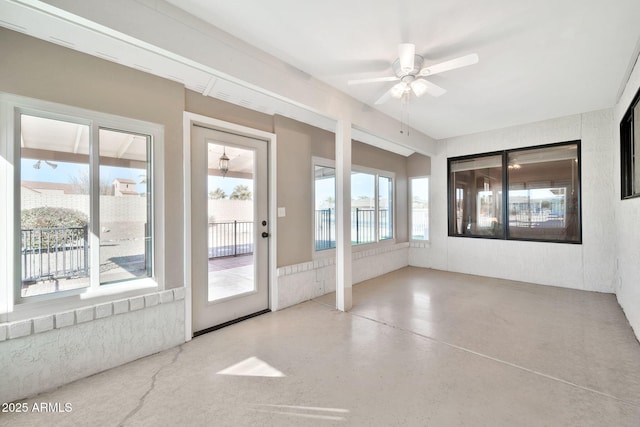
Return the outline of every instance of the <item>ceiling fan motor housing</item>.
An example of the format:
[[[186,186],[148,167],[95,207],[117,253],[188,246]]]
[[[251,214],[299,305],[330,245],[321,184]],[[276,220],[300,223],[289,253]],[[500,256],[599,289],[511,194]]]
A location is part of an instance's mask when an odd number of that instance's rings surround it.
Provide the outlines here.
[[[414,55],[414,65],[412,70],[408,72],[402,70],[399,58],[394,61],[392,65],[392,68],[396,76],[401,79],[406,76],[415,76],[419,73],[422,68],[423,62],[424,60],[422,56],[418,55]]]

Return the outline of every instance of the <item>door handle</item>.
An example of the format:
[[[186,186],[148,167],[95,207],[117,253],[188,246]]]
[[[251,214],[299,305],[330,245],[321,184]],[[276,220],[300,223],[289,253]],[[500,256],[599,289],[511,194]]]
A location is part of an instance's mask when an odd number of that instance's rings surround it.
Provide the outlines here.
[[[264,238],[268,238],[269,237],[269,233],[267,232],[262,232],[261,236]]]

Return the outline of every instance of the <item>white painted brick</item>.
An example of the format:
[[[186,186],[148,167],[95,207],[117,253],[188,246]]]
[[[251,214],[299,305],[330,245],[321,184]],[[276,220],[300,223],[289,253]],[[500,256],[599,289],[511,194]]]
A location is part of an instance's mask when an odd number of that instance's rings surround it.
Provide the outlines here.
[[[49,315],[47,316],[39,317],[33,319],[33,325],[34,333],[39,333],[51,330],[54,328],[54,315]]]
[[[1,326],[0,324],[0,342],[1,342],[7,339],[7,333],[8,327],[6,324],[2,324]]]
[[[95,306],[95,318],[98,319],[108,317],[112,315],[113,313],[113,307],[112,303],[103,303],[105,304],[100,304]]]
[[[76,315],[76,322],[77,324],[89,322],[94,320],[94,307],[92,306],[88,307],[80,308],[75,311]]]
[[[115,315],[125,313],[129,311],[129,301],[125,299],[125,300],[114,301],[113,304],[113,314]]]
[[[159,304],[159,295],[156,293],[144,296],[145,303],[145,307],[150,307],[155,306]]]
[[[291,266],[287,266],[283,269],[285,270],[285,275],[290,275],[291,273]]]
[[[130,311],[135,311],[144,308],[144,296],[140,296],[136,297],[133,297],[129,299],[129,307]]]
[[[169,303],[173,302],[174,296],[173,291],[171,290],[167,290],[162,292],[159,294],[160,303],[163,304]]]
[[[30,318],[29,320],[25,320],[14,322],[8,324],[8,338],[13,339],[22,337],[30,335],[32,332],[32,322]]]
[[[186,291],[184,287],[181,287],[173,289],[174,295],[174,299],[177,301],[182,300],[186,297],[185,296]]]
[[[58,329],[74,325],[75,321],[75,311],[69,311],[55,314],[55,328]]]

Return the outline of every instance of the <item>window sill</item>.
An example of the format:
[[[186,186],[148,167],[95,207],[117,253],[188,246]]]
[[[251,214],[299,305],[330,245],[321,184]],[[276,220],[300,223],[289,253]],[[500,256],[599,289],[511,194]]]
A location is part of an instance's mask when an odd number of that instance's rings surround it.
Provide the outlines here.
[[[177,288],[169,290],[145,294],[84,307],[52,313],[36,317],[31,317],[6,323],[0,323],[0,341],[17,339],[46,332],[88,323],[142,310],[157,306],[170,304],[184,300],[186,293],[185,288]]]
[[[12,312],[0,315],[0,322],[11,322],[34,318],[49,315],[63,311],[72,310],[139,296],[159,291],[159,285],[154,279],[150,278],[141,279],[126,281],[111,285],[105,285],[97,289],[89,289],[84,292],[58,298],[54,297],[43,300],[33,301],[26,301],[22,303],[14,305]]]

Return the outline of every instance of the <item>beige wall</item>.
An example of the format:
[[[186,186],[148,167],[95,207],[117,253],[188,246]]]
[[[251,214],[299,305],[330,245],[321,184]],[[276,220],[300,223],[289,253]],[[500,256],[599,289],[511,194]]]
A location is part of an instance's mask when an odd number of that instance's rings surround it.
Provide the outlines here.
[[[407,173],[408,177],[418,177],[427,176],[431,174],[431,161],[430,157],[417,153],[415,153],[407,158]]]
[[[167,200],[182,200],[182,112],[184,108],[184,87],[176,83],[27,36],[0,27],[0,91],[68,105],[147,121],[164,125],[165,155],[165,167],[159,173],[165,184],[165,195],[158,193],[157,197],[167,196]],[[156,212],[160,217],[164,216],[164,237],[165,259],[156,264],[161,268],[165,267],[165,280],[167,288],[183,286],[183,269],[181,263],[172,261],[182,259],[183,234],[181,226],[174,226],[183,223],[183,210],[179,203],[167,203],[164,212]]]
[[[185,90],[185,110],[189,112],[194,113],[240,125],[267,132],[273,132],[273,120],[272,116],[255,111],[210,97],[206,97],[196,92],[189,90]]]
[[[333,158],[335,150],[335,134],[280,116],[274,116],[274,127],[277,137],[278,151],[277,206],[286,208],[286,216],[278,219],[278,267],[310,261],[312,259],[313,241],[312,162],[312,156]]]

